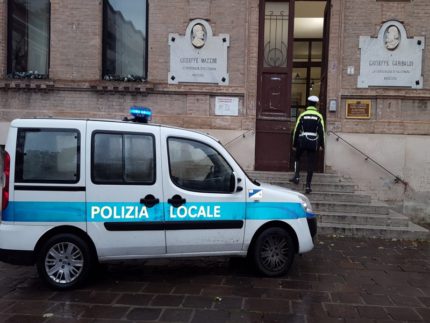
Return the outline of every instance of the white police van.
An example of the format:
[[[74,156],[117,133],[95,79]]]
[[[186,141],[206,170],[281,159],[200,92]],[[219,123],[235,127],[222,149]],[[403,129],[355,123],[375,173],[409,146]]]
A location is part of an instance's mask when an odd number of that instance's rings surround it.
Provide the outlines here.
[[[184,129],[145,123],[151,110],[133,108],[134,119],[123,121],[55,119],[18,119],[11,123],[7,139],[4,163],[0,233],[0,260],[15,264],[36,264],[40,276],[49,286],[59,289],[71,288],[81,284],[98,262],[135,259],[194,256],[249,256],[263,275],[275,276],[287,273],[295,254],[310,251],[313,247],[313,237],[316,233],[316,220],[307,196],[284,188],[259,183],[250,179],[220,143],[208,135]]]

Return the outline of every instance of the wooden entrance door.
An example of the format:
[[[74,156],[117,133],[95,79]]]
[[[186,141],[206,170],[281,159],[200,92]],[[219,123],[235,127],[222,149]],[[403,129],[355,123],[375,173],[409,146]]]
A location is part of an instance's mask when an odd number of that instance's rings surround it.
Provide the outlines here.
[[[256,147],[255,170],[284,171],[292,170],[293,160],[293,153],[291,148],[293,131],[297,117],[306,107],[306,98],[310,95],[316,95],[321,96],[321,111],[325,116],[325,100],[327,56],[324,49],[328,43],[328,31],[329,1],[268,0],[260,2],[260,34],[259,57],[257,118],[256,125]],[[304,26],[302,18],[318,17],[326,23],[317,30],[317,35],[307,33],[306,19]],[[323,171],[323,154],[319,154],[317,171]]]
[[[286,171],[290,168],[289,152],[291,148],[291,132],[294,127],[290,119],[291,57],[291,41],[293,33],[293,7],[291,1],[260,1],[260,30],[258,98],[256,130],[256,153],[255,170],[264,170]]]

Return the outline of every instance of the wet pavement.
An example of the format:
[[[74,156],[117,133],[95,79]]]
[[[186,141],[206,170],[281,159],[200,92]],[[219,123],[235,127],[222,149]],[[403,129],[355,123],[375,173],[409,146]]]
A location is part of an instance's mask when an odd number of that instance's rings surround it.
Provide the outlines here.
[[[0,322],[116,322],[121,321],[194,322],[319,322],[430,322],[430,242],[408,242],[330,237],[319,237],[314,250],[302,256],[297,256],[288,276],[279,278],[263,278],[256,275],[245,261],[236,259],[214,258],[171,260],[157,260],[138,263],[118,264],[101,267],[94,278],[84,288],[67,292],[57,292],[46,288],[38,279],[35,267],[20,267],[0,263]]]

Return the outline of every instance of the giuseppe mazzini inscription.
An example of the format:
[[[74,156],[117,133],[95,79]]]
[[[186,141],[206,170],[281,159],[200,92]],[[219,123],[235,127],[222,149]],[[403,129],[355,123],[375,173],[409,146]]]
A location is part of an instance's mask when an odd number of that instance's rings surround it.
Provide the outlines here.
[[[189,23],[184,36],[177,34],[169,33],[170,57],[170,71],[168,77],[169,84],[186,83],[213,83],[221,85],[229,85],[229,77],[227,69],[227,50],[229,46],[229,34],[221,34],[218,36],[213,36],[211,27],[207,21],[200,19],[195,19]]]

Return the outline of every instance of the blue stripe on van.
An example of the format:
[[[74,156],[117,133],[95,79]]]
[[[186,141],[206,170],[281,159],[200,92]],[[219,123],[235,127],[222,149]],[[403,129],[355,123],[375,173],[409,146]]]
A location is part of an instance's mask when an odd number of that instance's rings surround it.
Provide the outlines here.
[[[250,202],[247,206],[247,219],[259,220],[278,219],[293,219],[302,218],[306,217],[306,213],[300,203],[294,203],[272,202]]]
[[[9,202],[8,207],[2,212],[2,221],[36,222],[85,222],[85,202]]]
[[[92,222],[140,222],[144,221],[163,222],[164,218],[163,210],[166,209],[166,221],[185,221],[242,220],[242,214],[247,213],[246,218],[250,220],[293,219],[311,217],[316,215],[304,211],[300,203],[276,202],[230,202],[218,203],[214,202],[188,203],[175,209],[169,203],[160,203],[148,209],[139,203],[83,202],[10,202],[7,209],[3,211],[2,221],[31,222],[83,222],[87,221]]]

